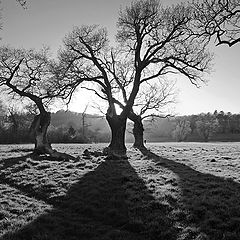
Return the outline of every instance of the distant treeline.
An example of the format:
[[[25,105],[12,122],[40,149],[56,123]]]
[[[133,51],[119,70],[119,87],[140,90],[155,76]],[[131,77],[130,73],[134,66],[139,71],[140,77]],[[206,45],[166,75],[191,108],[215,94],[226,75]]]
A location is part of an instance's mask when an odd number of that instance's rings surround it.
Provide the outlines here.
[[[168,119],[162,118],[158,118],[153,121],[145,121],[144,124],[145,131],[144,136],[147,142],[178,141],[240,141],[240,114],[235,114],[214,111],[214,113],[201,114],[195,115],[181,116]],[[109,128],[104,116],[76,113],[69,111],[64,111],[62,110],[52,114],[52,118],[48,133],[49,140],[53,143],[81,143],[104,142],[109,142],[110,138],[110,133]],[[30,128],[34,115],[30,113],[26,113],[10,111],[9,112],[0,116],[0,144],[21,143],[28,143],[33,142],[33,138],[30,133]],[[132,129],[132,124],[129,120],[126,136],[126,142],[133,142],[133,137],[131,133]]]
[[[103,116],[92,115],[86,114],[76,113],[69,111],[64,111],[62,110],[51,114],[51,123],[49,127],[48,133],[48,137],[51,143],[80,143],[103,142],[110,142],[110,132],[107,124]],[[28,143],[33,142],[33,137],[30,130],[31,124],[34,118],[34,115],[29,113],[15,112],[9,112],[8,114],[0,116],[0,144],[19,143]]]
[[[230,112],[225,113],[222,111],[216,111],[213,113],[204,113],[196,115],[180,116],[169,119],[158,119],[151,128],[147,123],[146,125],[147,127],[145,137],[150,141],[240,141],[240,114],[233,114]]]

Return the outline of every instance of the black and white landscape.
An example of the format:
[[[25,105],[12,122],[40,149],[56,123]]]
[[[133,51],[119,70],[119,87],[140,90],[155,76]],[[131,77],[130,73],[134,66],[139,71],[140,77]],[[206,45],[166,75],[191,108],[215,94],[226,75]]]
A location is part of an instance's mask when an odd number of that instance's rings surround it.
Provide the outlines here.
[[[0,240],[189,240],[240,240],[240,114],[239,104],[240,0],[194,0],[190,1],[164,0],[123,0],[117,1],[77,0],[41,0],[2,0],[0,9],[1,35],[0,54]]]

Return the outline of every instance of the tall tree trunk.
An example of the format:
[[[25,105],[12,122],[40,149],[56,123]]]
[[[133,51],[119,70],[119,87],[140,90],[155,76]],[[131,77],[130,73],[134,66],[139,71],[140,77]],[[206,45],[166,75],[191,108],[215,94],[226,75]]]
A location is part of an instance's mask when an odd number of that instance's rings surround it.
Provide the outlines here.
[[[146,149],[146,147],[144,145],[143,135],[144,131],[142,120],[141,116],[137,116],[137,118],[134,122],[133,132],[134,138],[134,142],[133,147],[140,149]]]
[[[129,117],[130,120],[133,121],[134,125],[133,129],[134,141],[133,147],[144,150],[147,148],[144,145],[143,135],[144,131],[144,129],[141,116],[134,113],[135,112],[130,112]]]
[[[39,115],[35,116],[35,117],[31,126],[31,131],[32,131],[34,135],[35,145],[34,153],[39,154],[41,154],[50,153],[52,149],[51,146],[48,141],[47,134],[47,130],[50,123],[51,117],[50,113],[48,112],[41,112]]]
[[[121,116],[117,115],[113,115],[107,114],[106,117],[107,120],[111,130],[111,141],[109,146],[108,147],[108,155],[111,157],[124,158],[128,157],[126,155],[125,136],[126,126],[126,121],[127,119]]]

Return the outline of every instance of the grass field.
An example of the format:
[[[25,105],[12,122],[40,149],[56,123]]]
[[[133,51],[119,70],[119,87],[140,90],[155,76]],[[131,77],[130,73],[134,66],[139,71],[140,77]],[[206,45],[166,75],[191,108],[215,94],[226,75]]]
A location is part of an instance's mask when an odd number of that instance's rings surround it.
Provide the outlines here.
[[[101,156],[100,152],[105,145],[98,144],[90,145],[71,144],[67,145],[53,145],[56,149],[80,157],[75,161],[54,161],[46,156],[33,157],[29,155],[32,145],[0,145],[0,240],[76,240],[80,239],[93,240],[133,240],[137,239],[168,240],[240,240],[240,143],[160,143],[158,144],[148,144],[149,152],[144,154],[128,146],[128,160],[111,160]],[[94,153],[89,156],[82,155],[85,148]]]

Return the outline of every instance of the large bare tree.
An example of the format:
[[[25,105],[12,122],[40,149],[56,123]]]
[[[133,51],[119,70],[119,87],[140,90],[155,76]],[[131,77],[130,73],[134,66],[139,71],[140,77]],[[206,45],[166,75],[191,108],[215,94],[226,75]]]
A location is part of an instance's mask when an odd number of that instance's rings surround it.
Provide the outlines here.
[[[65,38],[61,58],[68,70],[70,75],[77,81],[82,82],[82,78],[87,82],[92,82],[99,86],[92,88],[99,97],[107,100],[108,106],[106,117],[110,127],[112,135],[111,141],[109,147],[109,154],[116,156],[126,156],[125,138],[126,121],[132,111],[135,100],[142,84],[151,81],[164,74],[174,74],[179,73],[189,79],[191,83],[196,84],[204,79],[203,73],[208,71],[210,67],[211,55],[207,49],[208,39],[204,36],[197,36],[192,33],[196,31],[193,21],[192,9],[189,5],[179,4],[169,7],[164,7],[156,0],[142,0],[133,2],[119,13],[117,41],[119,45],[116,49],[110,48],[106,30],[97,26],[87,26],[77,27]],[[116,107],[116,101],[124,102],[121,113],[117,114]],[[128,74],[120,74],[120,69],[127,64],[129,69]],[[124,91],[127,87],[128,91]]]
[[[35,138],[35,146],[34,153],[38,154],[42,154],[46,153],[51,155],[52,157],[61,158],[73,158],[66,154],[60,153],[52,149],[47,137],[47,131],[51,117],[47,107],[53,99],[60,96],[63,97],[66,93],[66,97],[72,90],[68,89],[65,84],[64,89],[55,76],[54,63],[50,61],[48,50],[44,49],[38,52],[31,50],[16,49],[8,47],[0,47],[0,86],[4,89],[14,98],[18,100],[24,98],[35,104],[38,110],[39,114],[35,117],[31,127],[32,132]]]

